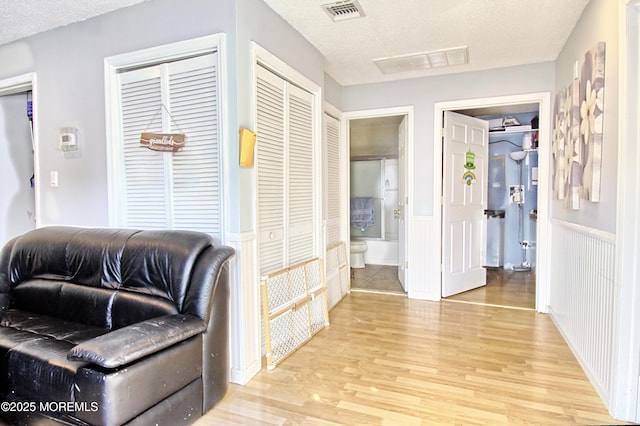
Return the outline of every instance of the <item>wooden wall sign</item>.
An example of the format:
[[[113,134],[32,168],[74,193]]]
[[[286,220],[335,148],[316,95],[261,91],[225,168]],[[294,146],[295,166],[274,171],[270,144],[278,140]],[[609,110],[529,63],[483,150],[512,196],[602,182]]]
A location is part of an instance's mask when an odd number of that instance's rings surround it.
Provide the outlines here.
[[[179,133],[153,133],[143,132],[140,137],[140,145],[155,151],[166,152],[176,152],[185,146],[186,140],[186,135]]]

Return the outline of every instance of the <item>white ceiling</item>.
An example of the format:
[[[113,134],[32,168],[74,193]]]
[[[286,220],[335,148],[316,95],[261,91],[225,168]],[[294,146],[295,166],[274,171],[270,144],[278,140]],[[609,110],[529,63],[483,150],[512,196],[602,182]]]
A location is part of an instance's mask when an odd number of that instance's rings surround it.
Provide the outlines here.
[[[77,22],[124,7],[143,2],[147,0],[0,0],[0,45],[55,28]]]
[[[555,60],[575,24],[589,0],[358,0],[366,16],[362,18],[334,23],[320,6],[330,0],[266,0],[264,1],[302,34],[325,56],[325,70],[341,85],[348,85],[479,70]],[[0,0],[0,45],[37,33],[82,20],[147,0]],[[376,59],[451,48],[468,45],[469,64],[392,74],[382,74],[372,61]]]
[[[589,0],[358,0],[366,17],[334,23],[320,6],[332,0],[264,0],[269,5],[303,35],[325,56],[325,71],[343,86],[356,84],[479,70],[555,60]],[[468,64],[399,74],[382,74],[373,63],[374,59],[453,48],[468,45]]]

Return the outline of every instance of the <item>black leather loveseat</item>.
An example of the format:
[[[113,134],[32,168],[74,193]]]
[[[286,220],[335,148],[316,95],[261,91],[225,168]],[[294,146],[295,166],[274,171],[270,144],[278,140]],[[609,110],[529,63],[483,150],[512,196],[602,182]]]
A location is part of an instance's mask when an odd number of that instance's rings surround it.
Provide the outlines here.
[[[37,229],[9,241],[0,253],[0,303],[3,315],[0,324],[0,391],[2,399],[0,414],[5,422],[12,424],[49,424],[54,420],[74,424],[118,425],[123,424],[187,424],[193,422],[223,397],[228,387],[228,321],[229,291],[228,262],[234,253],[232,248],[215,245],[209,235],[185,231],[147,231],[66,227],[55,226]]]

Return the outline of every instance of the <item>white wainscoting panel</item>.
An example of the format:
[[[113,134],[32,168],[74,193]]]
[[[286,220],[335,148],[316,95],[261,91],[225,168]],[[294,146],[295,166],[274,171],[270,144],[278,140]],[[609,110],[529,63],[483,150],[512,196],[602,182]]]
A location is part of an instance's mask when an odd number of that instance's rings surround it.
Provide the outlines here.
[[[408,294],[409,298],[416,299],[431,300],[435,301],[440,300],[440,253],[436,253],[434,250],[433,236],[435,232],[439,232],[439,227],[435,227],[433,217],[429,216],[413,216],[411,224],[411,234],[409,239],[408,258],[408,275],[409,279],[408,290]]]
[[[257,241],[255,231],[237,234],[227,234],[227,244],[235,248],[236,255],[231,265],[231,277],[232,283],[230,300],[230,342],[231,352],[230,381],[242,385],[247,383],[261,370],[261,344],[260,289],[256,267]]]
[[[550,290],[550,315],[603,400],[608,401],[612,391],[612,379],[614,352],[615,313],[615,235],[586,227],[554,219],[551,223]]]

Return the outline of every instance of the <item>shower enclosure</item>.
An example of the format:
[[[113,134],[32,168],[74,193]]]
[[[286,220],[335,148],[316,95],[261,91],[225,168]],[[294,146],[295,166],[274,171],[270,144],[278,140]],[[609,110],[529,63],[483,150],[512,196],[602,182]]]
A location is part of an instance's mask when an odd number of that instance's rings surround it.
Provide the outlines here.
[[[350,234],[352,239],[362,239],[367,241],[368,249],[365,254],[366,262],[371,264],[388,265],[398,265],[398,229],[399,223],[397,214],[398,198],[398,158],[373,158],[367,159],[350,160],[350,198],[372,198],[374,209],[374,224],[366,228],[361,228],[354,226],[350,226]]]

